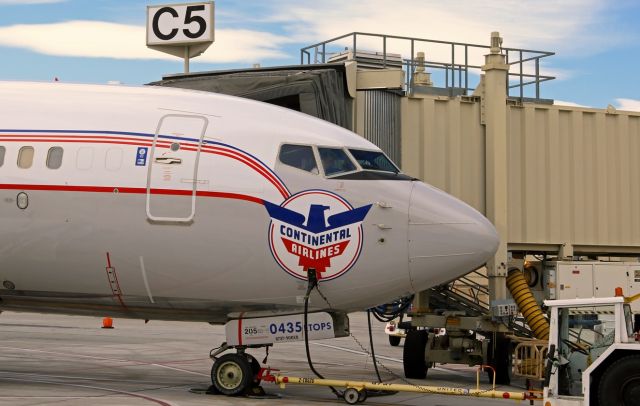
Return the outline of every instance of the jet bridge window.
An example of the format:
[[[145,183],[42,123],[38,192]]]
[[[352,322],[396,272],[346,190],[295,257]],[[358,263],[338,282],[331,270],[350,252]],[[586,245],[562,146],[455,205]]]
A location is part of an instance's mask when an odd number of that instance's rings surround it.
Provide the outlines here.
[[[27,169],[31,167],[33,163],[34,153],[34,148],[31,146],[25,146],[20,149],[18,155],[18,159],[17,163],[18,167],[23,169]]]
[[[399,169],[381,152],[377,151],[370,151],[364,150],[348,149],[361,167],[365,170],[372,170],[399,173]]]
[[[48,152],[47,157],[46,164],[47,168],[52,169],[58,169],[62,166],[63,151],[63,147],[51,147]]]
[[[326,177],[329,176],[347,172],[355,171],[356,169],[355,165],[349,158],[344,150],[336,148],[318,148]]]
[[[3,166],[4,162],[5,155],[6,149],[4,146],[0,146],[0,167]]]
[[[286,165],[294,167],[315,174],[319,173],[312,147],[309,146],[285,144],[281,146],[279,156],[280,162]]]

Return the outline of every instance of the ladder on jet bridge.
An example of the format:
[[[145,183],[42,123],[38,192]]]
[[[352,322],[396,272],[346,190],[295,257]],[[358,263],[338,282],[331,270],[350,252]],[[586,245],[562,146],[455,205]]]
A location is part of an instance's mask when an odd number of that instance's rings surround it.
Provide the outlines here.
[[[430,309],[444,309],[464,312],[468,316],[486,316],[490,314],[489,298],[488,277],[484,269],[474,271],[447,284],[441,285],[430,289],[429,302]],[[521,316],[513,319],[509,326],[516,334],[531,337],[531,332]]]

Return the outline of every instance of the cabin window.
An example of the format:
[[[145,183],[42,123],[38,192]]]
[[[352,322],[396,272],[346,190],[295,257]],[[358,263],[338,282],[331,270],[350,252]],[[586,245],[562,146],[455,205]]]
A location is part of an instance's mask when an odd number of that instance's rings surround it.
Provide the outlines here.
[[[320,156],[326,177],[329,176],[347,172],[355,171],[356,169],[355,165],[349,158],[344,150],[336,148],[319,148]]]
[[[63,147],[51,147],[48,152],[47,157],[46,164],[47,168],[52,169],[58,169],[62,166],[63,151]]]
[[[398,168],[380,151],[373,151],[350,149],[349,151],[356,160],[363,170],[370,170],[383,171],[397,173],[399,172]]]
[[[94,152],[93,148],[89,147],[82,147],[78,149],[76,157],[76,165],[77,169],[82,170],[89,170],[93,167]]]
[[[30,146],[26,146],[21,148],[20,149],[18,155],[18,159],[17,163],[18,167],[23,169],[27,169],[31,167],[33,163],[34,153],[34,148]]]
[[[315,174],[319,173],[315,157],[311,146],[297,145],[286,144],[281,146],[279,157],[280,161],[284,164],[290,166]]]
[[[122,165],[123,159],[123,153],[122,149],[118,148],[111,148],[107,150],[105,160],[105,168],[110,171],[116,171],[120,169]]]
[[[4,162],[5,155],[6,151],[6,148],[4,146],[0,146],[0,167],[3,166]]]

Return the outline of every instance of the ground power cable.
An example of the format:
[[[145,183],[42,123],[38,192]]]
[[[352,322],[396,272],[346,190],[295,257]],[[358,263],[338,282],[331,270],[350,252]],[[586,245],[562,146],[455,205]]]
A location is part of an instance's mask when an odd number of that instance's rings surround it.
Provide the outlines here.
[[[432,394],[439,394],[437,392],[427,389],[420,385],[418,385],[399,375],[392,370],[383,363],[374,358],[372,352],[370,351],[350,332],[349,335],[365,354],[373,358],[375,363],[380,365],[387,373],[400,382],[419,389],[419,393]],[[368,396],[374,397],[375,396],[382,396],[395,394],[398,391],[372,391],[368,391]],[[315,289],[328,306],[331,311],[333,307],[327,298],[319,288],[316,280]],[[480,391],[480,393],[493,391],[493,387],[488,389]],[[495,389],[497,390],[501,385],[496,385]],[[371,347],[373,350],[373,345]]]
[[[314,288],[317,288],[318,284],[317,275],[315,269],[308,269],[308,284],[306,293],[304,299],[304,321],[303,319],[304,327],[304,338],[307,361],[309,366],[311,370],[317,377],[321,379],[325,379],[323,375],[318,372],[315,368],[311,359],[310,353],[308,336],[309,332],[308,323],[308,307],[310,295]],[[329,386],[332,392],[339,398],[343,398],[344,395],[332,386]]]

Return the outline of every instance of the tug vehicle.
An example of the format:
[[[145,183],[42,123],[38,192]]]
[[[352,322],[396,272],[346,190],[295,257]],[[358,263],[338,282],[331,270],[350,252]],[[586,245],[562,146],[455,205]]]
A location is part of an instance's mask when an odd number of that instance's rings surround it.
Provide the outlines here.
[[[640,345],[634,332],[633,317],[630,303],[639,297],[626,298],[622,296],[622,289],[617,288],[615,297],[603,298],[552,300],[545,301],[545,305],[551,310],[550,331],[544,388],[543,393],[545,406],[602,406],[606,405],[627,406],[640,406]]]

